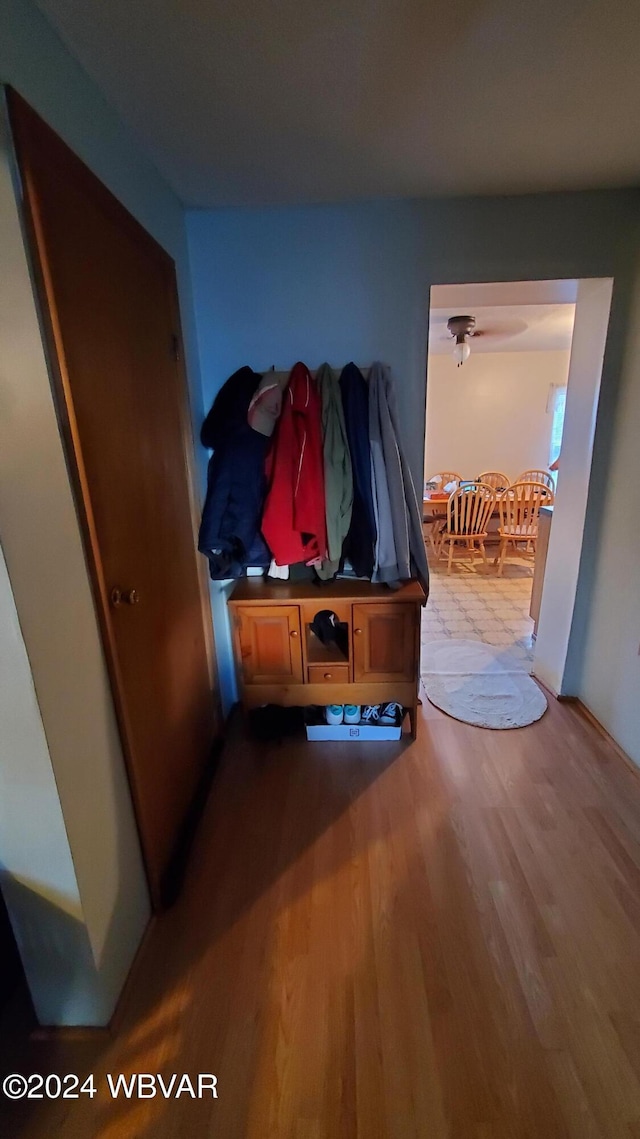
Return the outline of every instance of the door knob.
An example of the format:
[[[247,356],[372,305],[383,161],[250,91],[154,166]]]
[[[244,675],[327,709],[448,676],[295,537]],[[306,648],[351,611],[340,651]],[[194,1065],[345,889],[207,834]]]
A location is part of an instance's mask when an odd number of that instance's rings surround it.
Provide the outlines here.
[[[139,594],[135,588],[124,590],[117,588],[113,588],[110,595],[110,599],[112,606],[117,607],[124,604],[129,605],[136,605],[139,601]]]
[[[290,631],[290,637],[294,638],[298,637],[298,631],[294,629]]]
[[[358,628],[360,627],[354,629],[354,634],[357,635],[361,635],[362,633],[362,628]]]

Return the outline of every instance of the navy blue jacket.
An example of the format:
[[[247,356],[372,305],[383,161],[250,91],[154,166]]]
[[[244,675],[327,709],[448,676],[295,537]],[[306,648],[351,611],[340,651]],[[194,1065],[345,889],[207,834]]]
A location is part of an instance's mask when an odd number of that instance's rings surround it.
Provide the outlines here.
[[[262,377],[245,366],[232,375],[219,391],[201,429],[201,443],[214,451],[208,466],[207,491],[199,533],[198,550],[209,558],[210,575],[215,580],[241,577],[248,565],[266,567],[270,564],[270,552],[259,530],[266,491],[265,458],[271,439],[248,426],[247,414],[250,401]]]
[[[371,577],[374,567],[376,528],[372,494],[370,445],[369,440],[369,397],[367,384],[361,372],[353,362],[344,367],[340,377],[340,383],[347,437],[350,451],[353,476],[353,506],[350,527],[343,545],[343,555],[348,558],[357,576]]]

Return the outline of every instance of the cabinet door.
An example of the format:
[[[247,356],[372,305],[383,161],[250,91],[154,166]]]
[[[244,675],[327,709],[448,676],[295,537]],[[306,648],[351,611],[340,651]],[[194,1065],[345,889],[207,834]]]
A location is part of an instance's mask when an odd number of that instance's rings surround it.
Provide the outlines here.
[[[272,605],[268,606],[238,606],[236,610],[238,641],[245,684],[302,683],[302,659],[299,610],[297,606]]]
[[[412,681],[416,676],[417,670],[415,625],[417,618],[416,606],[405,604],[381,603],[382,604],[353,605],[353,612],[354,680],[382,682],[393,681]]]

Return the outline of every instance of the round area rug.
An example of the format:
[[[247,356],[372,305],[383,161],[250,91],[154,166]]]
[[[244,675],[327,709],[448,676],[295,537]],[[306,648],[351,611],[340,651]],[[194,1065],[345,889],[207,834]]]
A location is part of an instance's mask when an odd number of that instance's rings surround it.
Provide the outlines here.
[[[541,718],[547,708],[546,696],[527,673],[515,666],[507,651],[500,647],[478,641],[447,639],[429,642],[423,646],[422,680],[430,702],[454,718],[475,725],[492,729],[507,729],[525,726]]]

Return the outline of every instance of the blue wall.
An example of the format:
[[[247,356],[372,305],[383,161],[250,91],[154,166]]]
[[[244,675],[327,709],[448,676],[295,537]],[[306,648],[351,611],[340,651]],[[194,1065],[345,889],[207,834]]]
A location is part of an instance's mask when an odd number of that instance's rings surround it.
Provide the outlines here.
[[[376,357],[393,362],[398,377],[419,377],[414,394],[424,402],[424,375],[426,363],[427,306],[413,239],[415,207],[408,203],[392,210],[375,204],[352,209],[198,212],[189,215],[188,227],[205,407],[209,406],[223,380],[245,362],[257,369],[287,369],[300,358],[313,368],[327,359],[337,367],[352,359],[364,365]],[[226,710],[237,697],[226,603],[229,588],[213,583],[211,593],[223,704]],[[418,432],[413,434],[413,461],[418,464],[422,442]]]
[[[419,209],[411,203],[388,205],[374,203],[360,206],[280,210],[194,212],[187,217],[205,405],[209,402],[222,381],[241,364],[248,363],[260,371],[272,366],[284,370],[301,358],[313,369],[326,360],[339,367],[352,359],[365,366],[375,359],[389,360],[402,384],[412,377],[418,402],[425,375],[428,295],[416,232],[420,232]],[[422,440],[413,432],[413,458],[416,463]]]
[[[612,276],[616,279],[612,320],[614,335],[603,379],[604,411],[594,454],[595,484],[603,484],[609,459],[610,436],[606,425],[615,406],[631,283],[635,265],[640,196],[636,190],[476,199],[391,201],[325,206],[187,212],[187,226],[204,403],[206,409],[224,380],[243,363],[258,369],[290,367],[299,357],[313,368],[326,359],[336,367],[351,359],[365,365],[378,358],[390,363],[395,374],[405,444],[417,484],[422,478],[429,289],[432,284]],[[226,703],[235,693],[223,599],[214,586],[217,643]],[[585,566],[584,587],[577,603],[577,613],[588,613],[593,583]],[[584,541],[590,557],[598,544],[598,518],[593,519]]]
[[[187,224],[204,400],[207,407],[224,379],[243,363],[258,369],[288,367],[301,357],[311,368],[326,360],[338,366],[352,359],[364,365],[381,358],[395,370],[405,441],[416,478],[421,480],[429,294],[431,284],[501,280],[615,275],[625,270],[625,235],[638,207],[638,194],[625,192],[437,201],[398,201],[329,206],[188,212]]]

